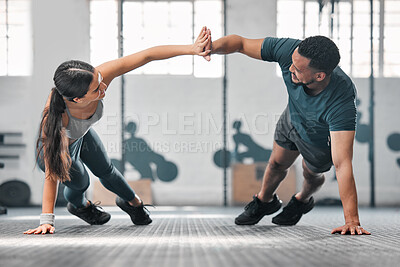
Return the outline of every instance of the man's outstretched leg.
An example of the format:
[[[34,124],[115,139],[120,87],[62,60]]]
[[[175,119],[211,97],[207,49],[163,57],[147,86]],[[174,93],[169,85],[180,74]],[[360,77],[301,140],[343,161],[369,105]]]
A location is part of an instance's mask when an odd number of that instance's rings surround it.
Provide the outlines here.
[[[263,178],[262,186],[260,191],[257,195],[253,196],[253,200],[245,206],[245,211],[235,219],[235,223],[239,225],[250,225],[258,223],[263,217],[263,216],[271,214],[279,210],[281,206],[281,202],[274,193],[282,180],[286,177],[288,169],[293,163],[300,153],[296,150],[289,150],[279,146],[275,141],[273,145],[273,150]]]
[[[283,211],[272,219],[272,222],[279,225],[294,225],[301,219],[302,215],[308,213],[314,206],[314,200],[312,194],[316,192],[322,185],[326,179],[322,173],[315,173],[309,169],[303,159],[302,163],[304,180],[302,190],[298,193],[294,195],[288,204],[283,210]]]

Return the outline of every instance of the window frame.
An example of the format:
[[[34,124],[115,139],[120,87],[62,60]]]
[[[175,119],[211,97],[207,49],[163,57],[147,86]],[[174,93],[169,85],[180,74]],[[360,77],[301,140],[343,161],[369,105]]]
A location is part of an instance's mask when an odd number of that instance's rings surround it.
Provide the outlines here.
[[[192,76],[196,78],[222,78],[224,75],[224,62],[222,58],[216,58],[211,62],[207,62],[208,65],[215,64],[216,72],[217,74],[202,73],[198,74],[197,68],[205,63],[203,62],[199,62],[195,56],[191,56],[191,71],[186,73],[170,73],[174,71],[168,68],[167,73],[146,73],[142,71],[133,71],[126,74],[129,75],[159,75],[182,76]],[[198,37],[196,32],[198,27],[196,20],[196,2],[217,2],[221,5],[220,16],[218,23],[219,30],[223,35],[224,23],[223,0],[124,0],[123,3],[132,2],[144,3],[145,2],[161,2],[170,4],[173,3],[186,2],[191,3],[192,7],[191,16],[191,43]],[[114,0],[117,7],[117,20],[115,23],[115,27],[117,27],[117,32],[118,36],[116,38],[118,49],[116,54],[120,57],[121,55],[121,51],[124,53],[125,47],[121,47],[121,32],[123,32],[125,27],[121,18],[122,14],[120,5],[117,0]],[[93,43],[93,37],[91,32],[90,39],[91,44],[90,55],[91,61],[95,61],[93,57]],[[90,0],[90,3],[95,2],[108,1],[113,2],[113,0]],[[150,46],[156,45],[169,44],[161,42]],[[139,69],[147,68],[149,67],[145,66]],[[101,62],[97,62],[94,64],[98,64]],[[91,22],[91,29],[92,27],[92,20]],[[151,64],[157,64],[157,62]],[[92,16],[92,9],[91,12],[91,16]],[[140,49],[136,51],[142,50]]]
[[[377,48],[374,43],[374,76],[381,78],[395,78],[400,76],[389,75],[385,75],[385,68],[391,67],[385,63],[385,53],[390,53],[385,50],[385,35],[384,37],[385,27],[390,27],[385,24],[385,0],[375,0],[374,9],[374,27],[378,27],[378,31],[374,33],[374,41],[378,43]],[[345,51],[350,53],[349,69],[348,74],[353,77],[358,78],[365,78],[369,76],[362,76],[355,74],[354,67],[356,67],[354,60],[354,44],[355,40],[354,31],[355,26],[354,21],[354,17],[357,13],[354,9],[354,2],[359,1],[370,2],[367,0],[340,0],[340,2],[335,2],[334,15],[340,16],[340,10],[337,5],[344,2],[351,4],[350,23],[350,51]],[[302,22],[302,39],[306,38],[306,30],[307,26],[306,21],[306,7],[307,3],[315,2],[315,0],[277,0],[279,5],[279,1],[303,3]],[[332,17],[328,24],[330,28],[341,26],[339,18],[332,26],[333,21]],[[277,33],[279,30],[279,12],[277,18]],[[328,36],[335,41],[339,40],[333,38],[331,30],[329,31],[330,35]],[[327,2],[328,6],[323,7],[323,9],[331,5],[331,3]],[[375,6],[379,6],[379,10],[376,10]],[[379,17],[375,20],[375,16]],[[318,32],[321,32],[320,27]],[[370,41],[370,36],[367,37]]]
[[[23,35],[27,37],[18,43],[23,43],[23,53],[26,53],[22,63],[20,58],[12,60],[11,53],[12,53],[10,48],[12,43],[11,40],[17,39],[19,40],[20,38],[12,36],[11,32],[13,28],[17,26],[13,24],[13,19],[10,19],[10,16],[13,15],[18,14],[21,10],[14,11],[9,9],[10,0],[2,0],[1,2],[2,6],[4,3],[4,11],[0,12],[5,14],[4,24],[0,22],[0,27],[3,27],[5,29],[4,36],[2,33],[0,37],[5,39],[4,53],[5,57],[5,69],[0,72],[0,77],[28,77],[32,75],[32,70],[33,48],[32,44],[33,40],[32,38],[31,7],[31,1],[27,0],[12,0],[15,2],[25,2],[25,5],[22,11],[26,17],[19,23],[24,23],[20,25],[24,31],[25,31]],[[26,64],[28,67],[21,72],[15,72],[10,66],[16,63],[13,62],[17,62],[19,64]]]

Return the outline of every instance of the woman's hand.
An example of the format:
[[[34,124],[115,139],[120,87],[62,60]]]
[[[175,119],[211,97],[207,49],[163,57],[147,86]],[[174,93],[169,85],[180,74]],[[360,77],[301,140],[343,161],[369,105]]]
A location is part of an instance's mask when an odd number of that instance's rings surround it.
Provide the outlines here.
[[[53,234],[55,230],[55,227],[49,224],[44,224],[34,229],[30,229],[24,232],[24,234],[47,234],[45,233]]]
[[[208,27],[203,27],[200,32],[200,33],[195,42],[192,46],[192,49],[195,55],[197,55],[202,56],[206,58],[210,54],[211,50],[211,32],[206,28]]]

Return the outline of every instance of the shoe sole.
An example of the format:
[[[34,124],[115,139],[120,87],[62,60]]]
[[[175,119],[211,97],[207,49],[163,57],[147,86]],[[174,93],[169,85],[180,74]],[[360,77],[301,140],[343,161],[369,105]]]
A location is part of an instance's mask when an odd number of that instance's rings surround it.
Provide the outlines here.
[[[93,225],[101,225],[105,224],[110,221],[111,217],[111,215],[109,215],[106,220],[100,223],[90,224]]]
[[[67,205],[67,208],[68,212],[82,220],[90,225],[102,225],[106,223],[111,219],[111,215],[107,213],[108,215],[107,219],[105,219],[107,220],[101,223],[97,223],[93,224],[85,220],[80,217],[79,216],[78,214],[73,212],[74,211],[70,209],[69,205]]]
[[[270,215],[276,212],[281,208],[282,204],[281,200],[279,204],[273,211],[272,211],[264,213],[264,214],[255,220],[254,221],[238,222],[235,218],[235,224],[238,225],[253,225],[258,223],[264,216],[269,215]]]
[[[145,223],[136,223],[134,222],[134,218],[131,218],[133,217],[129,214],[129,210],[124,206],[126,205],[118,203],[121,201],[118,199],[116,201],[117,206],[120,208],[130,216],[132,223],[134,223],[136,225],[147,225],[151,223],[152,222],[151,218],[149,222]]]
[[[272,223],[277,224],[275,225],[286,226],[292,226],[297,224],[301,218],[303,216],[300,216],[300,217],[297,221],[293,222],[295,221],[287,222],[278,222],[274,220],[274,218],[272,219]]]
[[[297,224],[300,220],[303,215],[306,214],[311,211],[314,207],[314,204],[313,206],[301,214],[301,215],[297,221],[283,222],[278,222],[274,219],[277,217],[272,218],[272,223],[277,224],[275,225],[288,226],[292,226]]]

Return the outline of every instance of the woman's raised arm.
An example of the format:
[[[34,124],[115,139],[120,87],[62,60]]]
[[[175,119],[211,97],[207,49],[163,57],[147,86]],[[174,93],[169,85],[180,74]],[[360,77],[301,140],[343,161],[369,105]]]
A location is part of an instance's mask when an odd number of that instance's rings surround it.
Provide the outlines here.
[[[204,56],[210,53],[210,51],[205,51],[205,48],[210,41],[211,43],[211,38],[206,27],[203,27],[195,42],[190,45],[165,45],[152,47],[130,55],[107,62],[100,65],[97,68],[101,73],[104,78],[104,83],[109,84],[114,78],[133,70],[155,60],[161,60],[170,58],[181,55],[195,55]]]

